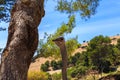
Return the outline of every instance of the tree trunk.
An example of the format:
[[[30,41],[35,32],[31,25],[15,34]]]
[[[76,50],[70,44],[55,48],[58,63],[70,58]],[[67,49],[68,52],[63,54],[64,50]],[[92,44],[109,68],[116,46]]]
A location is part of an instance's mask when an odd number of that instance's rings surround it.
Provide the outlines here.
[[[60,48],[62,59],[62,78],[63,80],[67,80],[67,63],[68,59],[67,61],[68,57],[67,59],[67,53],[66,48],[64,43],[64,46],[61,48]]]
[[[38,44],[38,30],[37,28],[41,20],[44,15],[44,0],[17,0],[13,7],[12,11],[11,12],[11,18],[9,26],[8,35],[8,39],[6,47],[3,52],[2,54],[1,71],[0,80],[27,80],[27,74],[31,60],[31,59],[33,56]]]
[[[60,37],[58,38],[54,40],[53,40],[60,49],[62,58],[62,80],[67,80],[67,64],[68,60],[66,48],[65,43],[64,37]]]

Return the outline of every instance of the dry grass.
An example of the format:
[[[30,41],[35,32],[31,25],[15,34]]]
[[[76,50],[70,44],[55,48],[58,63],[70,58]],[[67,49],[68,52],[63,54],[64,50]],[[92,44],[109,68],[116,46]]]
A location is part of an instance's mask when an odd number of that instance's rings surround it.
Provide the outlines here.
[[[48,77],[47,73],[40,71],[29,71],[28,74],[28,80],[47,80],[48,78]]]
[[[41,65],[45,63],[47,61],[52,61],[54,59],[52,58],[47,58],[41,57],[37,59],[36,58],[35,62],[32,62],[30,66],[29,71],[36,71],[40,70]]]

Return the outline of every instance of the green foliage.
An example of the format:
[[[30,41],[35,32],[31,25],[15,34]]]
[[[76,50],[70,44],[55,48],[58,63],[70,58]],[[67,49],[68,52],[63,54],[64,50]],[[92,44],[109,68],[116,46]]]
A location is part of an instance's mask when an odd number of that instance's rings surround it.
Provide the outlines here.
[[[39,43],[38,50],[37,51],[39,55],[40,53],[40,55],[45,57],[52,56],[57,56],[57,58],[60,57],[60,50],[59,49],[52,40],[61,36],[64,36],[66,34],[71,33],[72,30],[75,26],[75,16],[72,16],[68,19],[70,20],[66,23],[67,24],[63,23],[60,28],[58,28],[54,34],[50,34],[50,35],[46,33],[45,32],[45,37],[44,38],[46,39],[41,39]],[[75,49],[78,44],[78,43],[77,39],[73,38],[71,39],[69,39],[66,46],[67,46],[68,49],[72,51],[69,51],[69,54],[68,55]],[[71,47],[70,41],[71,42],[72,42],[74,46]],[[42,42],[45,40],[47,40],[47,42]]]
[[[45,72],[46,71],[48,71],[48,66],[44,64],[41,65],[41,70]]]
[[[91,40],[90,41],[87,51],[88,51],[88,54],[90,62],[91,65],[96,67],[98,71],[99,69],[99,72],[104,71],[107,67],[109,69],[110,64],[111,66],[110,62],[110,58],[111,60],[110,55],[114,54],[113,53],[113,49],[111,48],[113,48],[111,44],[110,43],[111,41],[109,37],[105,37],[101,35],[99,36],[97,36]]]
[[[57,61],[58,68],[61,69],[62,67],[62,60],[58,60],[60,61]]]
[[[59,69],[57,67],[57,63],[54,59],[52,62],[51,60],[51,67],[53,67],[53,70]]]
[[[28,72],[28,79],[26,80],[48,80],[48,74],[44,72],[40,71],[42,72],[35,71],[33,72]]]
[[[60,60],[57,61],[53,60],[51,62],[47,61],[43,64],[41,66],[41,70],[44,71],[49,71],[49,69],[51,66],[53,70],[61,69],[62,67],[62,61]]]
[[[74,77],[80,78],[86,74],[87,68],[88,67],[82,66],[76,65],[78,66],[76,66],[73,68],[71,69],[73,69],[71,73],[71,75],[74,79]]]
[[[112,46],[111,41],[109,37],[105,37],[101,35],[99,36],[97,36],[90,40],[89,44],[87,48],[87,51],[80,53],[76,53],[75,55],[68,57],[68,70],[67,70],[69,78],[73,77],[74,78],[79,79],[85,75],[86,75],[86,71],[87,73],[91,70],[96,70],[101,73],[102,72],[107,73],[111,71],[113,71],[113,67],[115,71],[116,70],[115,67],[119,65],[120,65],[120,52],[119,47],[120,42],[119,39],[117,45],[113,45]],[[62,65],[62,61],[61,60],[57,61],[54,60],[50,63],[49,63],[53,69],[54,70],[61,69]],[[55,76],[54,74],[54,78],[59,80],[60,79],[61,79],[59,75],[58,77],[57,73]],[[47,61],[46,63],[48,63]]]
[[[83,65],[88,67],[89,65],[89,58],[87,54],[88,53],[84,53],[84,59],[83,57],[84,60]]]
[[[74,64],[76,66],[72,68],[74,70],[72,71],[71,69],[71,76],[74,77],[82,77],[79,75],[82,75],[77,73],[79,73],[79,71],[82,71],[81,68],[82,67],[86,68],[85,69],[85,74],[87,71],[88,70],[97,70],[101,73],[102,72],[107,73],[111,71],[113,71],[113,67],[114,69],[115,71],[115,67],[113,66],[119,65],[120,63],[120,56],[119,43],[119,39],[117,45],[115,46],[111,44],[111,41],[109,37],[105,37],[101,35],[99,36],[94,37],[91,41],[90,39],[90,41],[86,52],[82,52],[81,54],[83,55],[81,55],[78,53],[75,55],[71,57],[70,58],[70,63]],[[84,69],[83,68],[83,74],[84,73]],[[82,72],[80,72],[81,73],[82,73]]]
[[[120,64],[120,39],[117,40],[117,45],[115,47],[114,45],[113,52],[114,53],[111,58],[113,59],[111,61],[115,66]]]
[[[74,66],[79,65],[88,67],[89,65],[89,59],[86,52],[82,52],[84,53],[76,53],[73,57],[72,55],[69,59],[69,64],[68,62],[69,66]]]
[[[61,12],[69,13],[70,14],[77,12],[79,12],[82,17],[83,18],[87,18],[85,17],[89,18],[90,16],[95,14],[96,13],[96,9],[99,4],[99,1],[101,0],[58,0],[57,4],[58,2],[58,5],[56,7],[57,10]],[[12,7],[15,2],[15,0],[0,0],[0,5],[3,5],[1,6],[0,7],[0,19],[3,21],[9,21],[10,14],[9,14]]]
[[[96,13],[96,9],[99,4],[99,1],[101,0],[60,0],[58,1],[57,10],[61,11],[59,12],[64,12],[70,14],[77,12],[79,12],[82,18],[90,18],[90,16],[95,14]]]
[[[42,56],[47,57],[51,56],[56,58],[60,58],[60,50],[50,39],[49,41],[41,45],[39,45],[40,47],[38,49],[38,55]],[[79,44],[76,38],[70,38],[72,39],[68,39],[66,42],[66,44],[68,56],[70,56],[75,49],[77,49]]]
[[[41,70],[44,71],[49,71],[50,64],[49,61],[46,61],[44,65],[43,63],[41,66]]]
[[[58,73],[55,73],[51,75],[52,80],[61,80],[62,76],[61,73],[57,74]]]
[[[62,61],[61,60],[57,61],[53,60],[51,62],[51,66],[53,69],[54,70],[61,69],[62,67]]]
[[[10,10],[11,10],[13,5],[15,1],[16,0],[0,0],[0,21],[3,21],[8,22],[10,19]]]
[[[75,66],[78,60],[79,62],[81,55],[80,53],[76,53],[75,55],[70,57],[69,62],[69,64],[71,64]]]
[[[75,50],[76,49],[78,48],[80,44],[79,43],[77,40],[77,36],[76,38],[72,38],[66,41],[67,52],[70,57],[71,55]]]
[[[73,15],[68,19],[70,20],[66,23],[64,23],[61,25],[62,26],[58,28],[54,34],[50,35],[49,36],[47,39],[49,41],[50,41],[57,38],[61,36],[64,36],[66,34],[71,33],[73,29],[75,26],[75,16]]]
[[[102,61],[101,61],[99,66],[98,69],[101,69],[101,72],[108,73],[110,71],[110,67],[111,65],[110,61],[104,60]],[[102,72],[102,70],[103,70],[103,71]]]
[[[4,0],[0,0],[0,3],[1,5],[6,3],[6,1]]]
[[[68,63],[68,67],[75,66],[79,64],[84,66],[88,66],[88,60],[87,62],[85,54],[77,53],[73,56],[69,57],[68,61],[69,59]],[[41,70],[46,71],[48,71],[48,68],[51,67],[53,68],[53,70],[61,69],[62,67],[62,61],[60,60],[57,61],[53,60],[51,62],[47,62],[49,61],[45,62],[45,64],[42,64],[41,69]]]
[[[109,37],[105,37],[102,35],[94,37],[91,41],[90,39],[89,47],[89,50],[94,49],[95,49],[101,45],[102,47],[102,45],[105,46],[106,46],[106,45],[111,43],[111,41]]]
[[[46,65],[49,67],[50,66],[50,62],[48,61],[46,61],[45,64]]]
[[[118,38],[116,47],[120,50],[120,38],[119,40]]]

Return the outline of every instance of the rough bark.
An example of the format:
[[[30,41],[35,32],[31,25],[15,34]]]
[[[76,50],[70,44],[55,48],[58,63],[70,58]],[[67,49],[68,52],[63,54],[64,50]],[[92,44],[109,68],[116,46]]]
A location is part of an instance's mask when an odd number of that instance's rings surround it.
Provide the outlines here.
[[[6,47],[3,52],[2,54],[1,71],[0,80],[27,80],[27,74],[31,60],[31,59],[33,56],[38,44],[38,30],[37,28],[41,20],[44,15],[44,0],[17,0],[13,7],[13,8],[11,12],[11,18],[8,30],[8,38]]]
[[[67,64],[68,60],[66,48],[65,43],[65,41],[63,37],[60,37],[58,38],[54,40],[53,40],[60,49],[62,58],[62,80],[67,80]]]
[[[67,80],[67,53],[65,45],[64,47],[60,48],[62,59],[62,78],[63,80]]]

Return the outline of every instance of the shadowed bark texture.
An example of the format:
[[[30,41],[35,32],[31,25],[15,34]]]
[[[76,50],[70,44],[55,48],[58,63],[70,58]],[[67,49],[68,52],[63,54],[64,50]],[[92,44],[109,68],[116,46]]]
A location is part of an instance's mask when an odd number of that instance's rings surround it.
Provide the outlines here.
[[[27,80],[27,74],[31,60],[31,59],[33,56],[38,44],[38,30],[37,28],[41,20],[45,13],[44,10],[44,0],[17,0],[13,7],[12,11],[11,12],[11,18],[8,30],[8,38],[6,47],[3,52],[2,54],[1,67],[0,80]]]
[[[65,41],[63,37],[60,37],[58,38],[54,40],[53,40],[60,49],[62,58],[62,80],[67,80],[67,63],[68,61],[66,48],[65,43]]]

